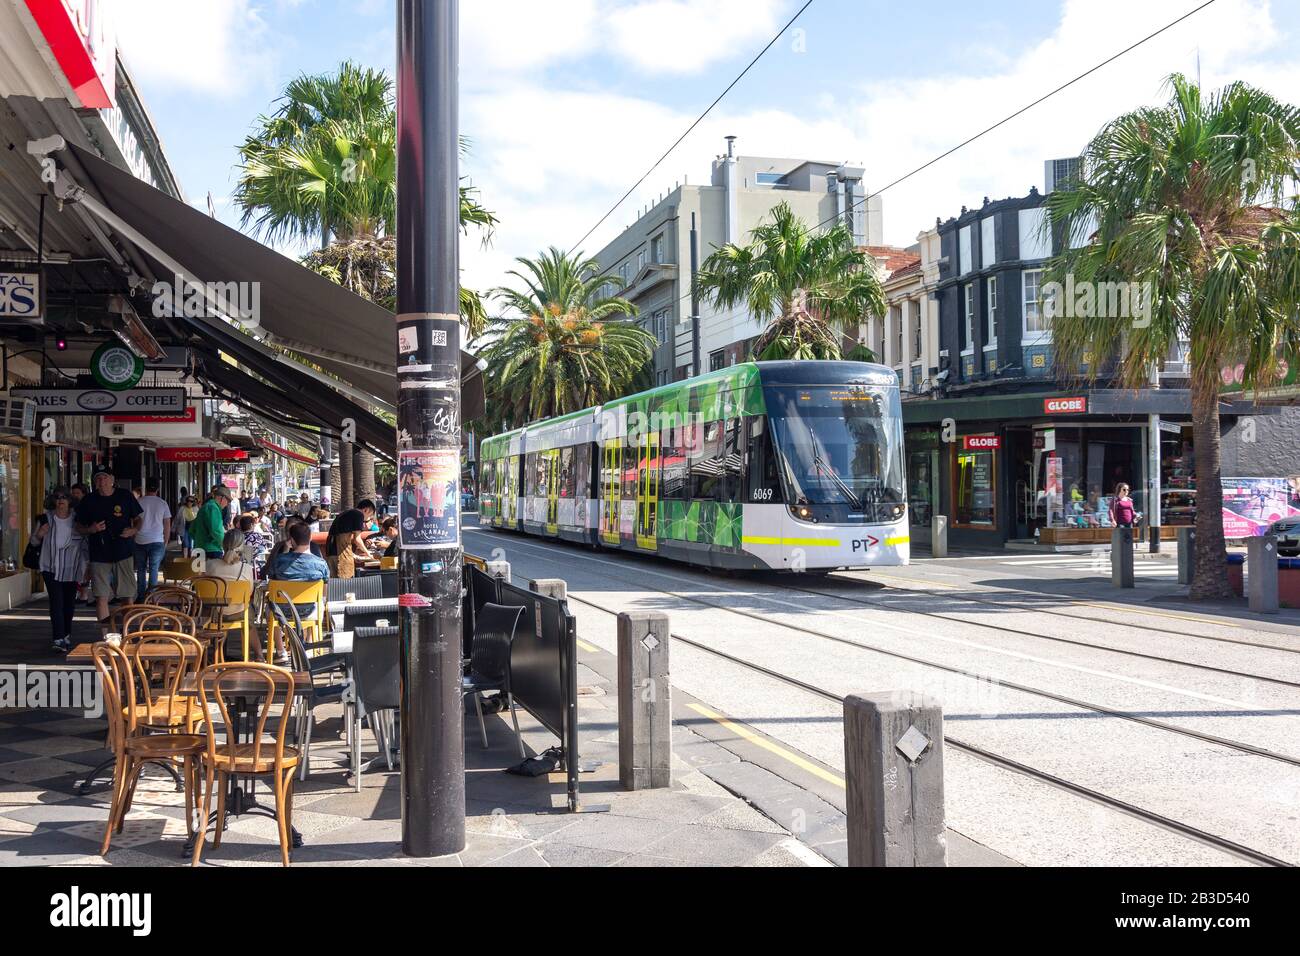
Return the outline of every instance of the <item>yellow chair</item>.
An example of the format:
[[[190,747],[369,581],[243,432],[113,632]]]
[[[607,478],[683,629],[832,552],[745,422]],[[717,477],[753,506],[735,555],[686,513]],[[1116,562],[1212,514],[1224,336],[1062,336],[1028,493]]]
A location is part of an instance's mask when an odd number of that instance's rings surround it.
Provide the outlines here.
[[[381,570],[390,570],[397,569],[398,565],[398,559],[396,556],[390,557],[385,556],[380,558],[380,566]]]
[[[247,662],[250,658],[250,628],[249,607],[252,601],[253,582],[245,580],[234,580],[209,575],[192,577],[189,582],[200,599],[225,602],[226,607],[216,608],[210,618],[208,627],[228,632],[237,631],[241,634],[243,658]],[[235,612],[230,611],[228,605],[242,605],[242,610]]]
[[[193,559],[185,556],[168,558],[163,562],[161,570],[163,580],[170,582],[185,581],[198,574],[193,567]]]
[[[281,604],[287,602],[297,605],[314,604],[314,610],[302,616],[303,635],[309,642],[322,640],[327,620],[325,601],[325,581],[285,581],[272,579],[267,582],[266,599],[268,603]],[[273,659],[276,632],[279,624],[272,612],[267,617],[267,641],[266,654],[269,662]]]

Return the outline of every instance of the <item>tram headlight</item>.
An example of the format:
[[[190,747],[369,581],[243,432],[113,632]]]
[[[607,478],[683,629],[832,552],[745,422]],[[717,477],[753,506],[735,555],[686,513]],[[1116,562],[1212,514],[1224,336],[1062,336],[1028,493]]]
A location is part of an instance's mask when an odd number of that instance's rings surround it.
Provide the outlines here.
[[[804,505],[791,505],[791,510],[795,517],[804,520],[810,519],[812,515],[811,509]]]
[[[906,509],[905,503],[896,503],[890,506],[890,514],[892,520],[898,520],[902,518],[905,513]]]

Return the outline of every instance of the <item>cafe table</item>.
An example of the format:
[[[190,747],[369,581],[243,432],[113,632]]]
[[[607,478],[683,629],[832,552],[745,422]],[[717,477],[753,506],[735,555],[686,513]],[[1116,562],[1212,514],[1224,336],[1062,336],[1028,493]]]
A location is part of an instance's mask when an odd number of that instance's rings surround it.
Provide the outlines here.
[[[391,611],[393,615],[392,621],[396,621],[399,605],[397,597],[385,598],[359,599],[353,601],[339,600],[327,602],[327,610],[331,618],[333,629],[337,630],[345,627],[344,617],[347,612],[360,613],[373,613]]]

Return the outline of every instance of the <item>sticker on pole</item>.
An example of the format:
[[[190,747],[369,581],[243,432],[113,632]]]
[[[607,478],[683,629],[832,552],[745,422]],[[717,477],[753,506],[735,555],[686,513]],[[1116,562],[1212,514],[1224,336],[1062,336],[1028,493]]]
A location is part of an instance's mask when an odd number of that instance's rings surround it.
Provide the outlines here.
[[[460,547],[460,497],[459,493],[460,461],[459,448],[399,451],[398,467],[400,488],[398,505],[399,545],[405,549],[454,549]]]
[[[425,608],[433,606],[433,601],[429,598],[417,593],[408,593],[398,595],[398,606],[404,608]]]

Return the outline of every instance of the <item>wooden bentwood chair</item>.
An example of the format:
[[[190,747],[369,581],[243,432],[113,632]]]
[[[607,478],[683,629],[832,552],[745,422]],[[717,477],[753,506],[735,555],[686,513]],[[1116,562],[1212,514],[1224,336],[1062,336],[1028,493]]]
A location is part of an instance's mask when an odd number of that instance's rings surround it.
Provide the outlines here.
[[[210,726],[202,759],[206,777],[201,818],[206,826],[215,779],[218,801],[213,844],[214,849],[220,846],[224,828],[229,776],[270,776],[275,799],[275,808],[283,866],[290,866],[292,801],[293,779],[300,759],[298,749],[284,745],[294,699],[292,674],[288,670],[257,662],[227,662],[208,666],[201,672],[198,682],[203,711],[208,714],[211,703],[215,703],[226,731],[226,742],[218,744]],[[247,715],[248,743],[236,740],[231,704],[236,698],[254,702]],[[198,834],[194,846],[192,865],[199,864],[206,837],[205,830]],[[268,732],[268,719],[274,717],[274,728]]]
[[[100,855],[108,854],[113,833],[122,831],[143,766],[148,762],[181,760],[186,807],[186,827],[190,836],[195,835],[194,812],[199,802],[197,760],[203,748],[203,737],[194,733],[148,733],[149,725],[145,719],[152,706],[148,696],[142,697],[135,673],[139,665],[131,656],[142,653],[139,647],[129,650],[102,642],[93,646],[92,653],[94,664],[102,679],[105,710],[109,728],[109,747],[116,759],[109,816]],[[144,649],[144,653],[156,652],[165,647],[173,654],[183,656],[184,648],[180,642],[154,636]]]

